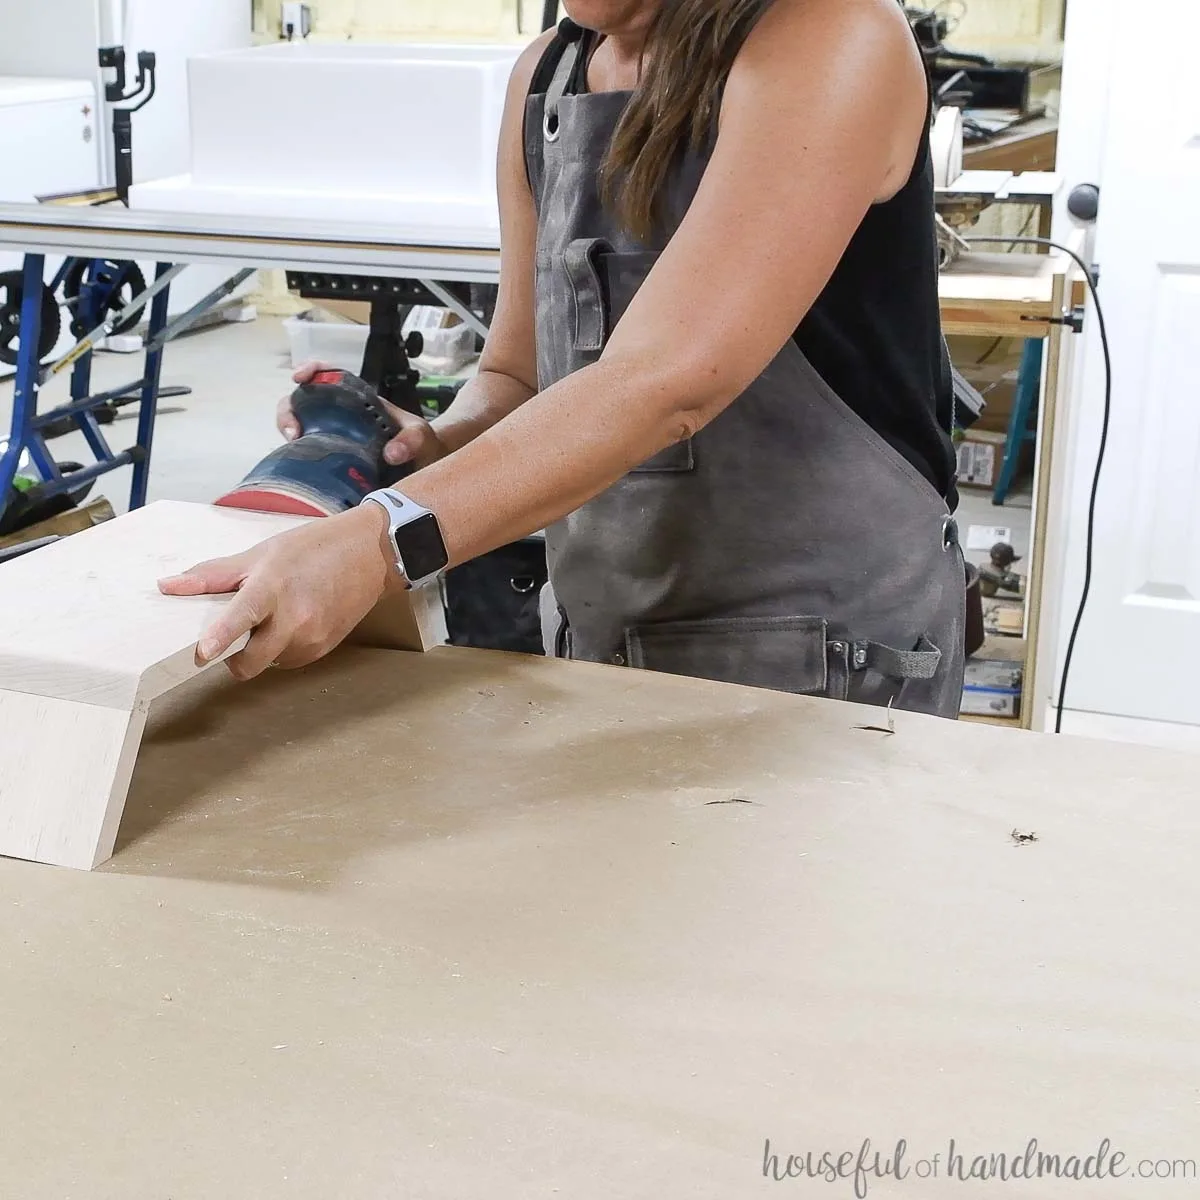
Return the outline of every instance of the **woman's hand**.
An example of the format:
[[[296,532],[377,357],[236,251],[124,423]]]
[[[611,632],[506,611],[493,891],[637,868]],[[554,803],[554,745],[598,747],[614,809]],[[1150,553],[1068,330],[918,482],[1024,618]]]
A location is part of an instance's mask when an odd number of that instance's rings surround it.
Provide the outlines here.
[[[384,457],[388,464],[395,466],[411,463],[418,469],[447,456],[451,450],[442,443],[433,427],[425,420],[383,400],[384,406],[399,426],[401,431],[385,446]],[[290,441],[300,436],[302,430],[292,408],[291,394],[280,399],[277,408],[277,427],[285,439]],[[301,367],[293,377],[298,385],[306,384],[318,373],[338,369],[324,363],[314,362]]]
[[[195,658],[200,666],[218,659],[245,633],[253,634],[245,648],[226,661],[235,679],[249,680],[271,666],[298,668],[322,658],[345,639],[378,602],[396,571],[394,556],[386,544],[387,514],[373,503],[335,517],[323,518],[270,539],[242,555],[200,563],[180,575],[159,581],[161,592],[173,596],[237,593],[223,613],[202,633]]]

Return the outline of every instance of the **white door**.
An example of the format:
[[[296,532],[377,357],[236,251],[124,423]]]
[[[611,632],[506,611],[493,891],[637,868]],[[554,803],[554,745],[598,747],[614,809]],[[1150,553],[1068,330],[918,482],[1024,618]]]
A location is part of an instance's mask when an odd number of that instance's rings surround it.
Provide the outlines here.
[[[1064,138],[1088,140],[1107,106],[1107,125],[1097,148],[1101,199],[1095,246],[1115,373],[1109,448],[1097,507],[1093,585],[1066,691],[1065,708],[1085,723],[1086,714],[1200,726],[1200,380],[1195,365],[1200,336],[1200,77],[1194,58],[1200,42],[1200,7],[1195,0],[1160,0],[1153,19],[1158,33],[1153,54],[1114,53],[1091,115],[1092,132],[1084,130],[1089,114],[1064,110]],[[1082,384],[1077,394],[1073,484],[1059,518],[1075,568],[1081,562],[1086,509],[1104,388],[1096,322],[1089,318]],[[1074,29],[1096,38],[1107,7],[1092,0],[1072,0]],[[1078,569],[1059,603],[1060,655],[1078,602]],[[1072,31],[1068,26],[1068,72]]]

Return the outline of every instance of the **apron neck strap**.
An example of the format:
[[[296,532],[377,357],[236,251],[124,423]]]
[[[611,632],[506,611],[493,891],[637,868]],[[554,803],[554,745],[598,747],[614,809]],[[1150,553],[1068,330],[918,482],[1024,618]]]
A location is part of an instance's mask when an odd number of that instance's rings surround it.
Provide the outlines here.
[[[548,91],[545,103],[544,131],[547,142],[557,142],[560,130],[559,117],[559,106],[574,75],[581,51],[582,39],[576,38],[570,42],[561,57]]]

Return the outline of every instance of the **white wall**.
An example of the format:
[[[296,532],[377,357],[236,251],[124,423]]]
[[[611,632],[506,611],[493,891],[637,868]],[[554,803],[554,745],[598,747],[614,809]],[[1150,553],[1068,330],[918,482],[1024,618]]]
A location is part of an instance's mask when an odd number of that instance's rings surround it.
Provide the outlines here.
[[[317,38],[383,41],[400,40],[463,39],[510,40],[539,33],[543,6],[542,0],[313,0]],[[279,36],[280,0],[255,0],[256,28],[267,37]]]
[[[135,152],[134,156],[135,180],[146,181],[188,172],[189,167],[187,59],[195,54],[243,47],[251,45],[250,8],[247,0],[126,0],[125,43],[131,67],[139,49],[157,52],[158,90],[154,100],[134,118]]]

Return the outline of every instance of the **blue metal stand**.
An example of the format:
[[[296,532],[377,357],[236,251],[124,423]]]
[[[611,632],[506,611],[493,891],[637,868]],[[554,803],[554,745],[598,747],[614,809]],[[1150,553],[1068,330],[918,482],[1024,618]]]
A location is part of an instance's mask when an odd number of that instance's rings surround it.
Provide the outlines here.
[[[125,466],[134,466],[129,505],[133,509],[145,504],[149,464],[160,382],[163,346],[156,341],[167,325],[169,306],[169,286],[155,296],[152,303],[143,378],[123,388],[91,395],[91,350],[80,355],[71,368],[70,402],[43,414],[38,413],[39,390],[45,379],[38,358],[45,259],[40,253],[25,256],[19,348],[10,438],[0,459],[0,512],[6,504],[22,457],[27,452],[41,480],[32,491],[37,499],[47,499],[75,490],[102,475]],[[94,414],[100,407],[139,388],[142,392],[136,443],[123,451],[113,452]],[[69,416],[81,431],[96,462],[64,475],[47,447],[43,429]],[[157,279],[171,269],[169,264],[158,264]]]
[[[1007,434],[1003,461],[994,486],[993,504],[998,506],[1004,504],[1015,478],[1024,444],[1036,440],[1037,399],[1040,392],[1044,347],[1042,339],[1031,338],[1025,341],[1014,403]]]
[[[165,344],[158,344],[158,338],[167,325],[169,307],[169,287],[157,295],[152,302],[137,432],[137,446],[141,456],[134,464],[130,503],[130,509],[144,506],[146,499],[150,461],[161,376],[162,362]],[[170,268],[169,264],[161,263],[157,265],[156,279],[160,279]]]

